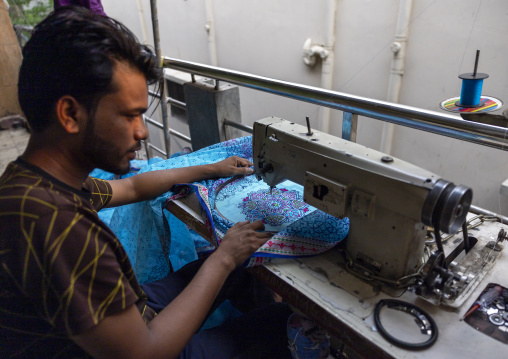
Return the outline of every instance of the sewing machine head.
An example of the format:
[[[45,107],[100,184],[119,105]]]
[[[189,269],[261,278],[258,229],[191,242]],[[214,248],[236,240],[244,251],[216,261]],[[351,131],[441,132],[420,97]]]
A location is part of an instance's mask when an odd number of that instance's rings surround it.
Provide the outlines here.
[[[464,223],[472,198],[472,191],[464,186],[457,186],[426,170],[358,144],[316,131],[309,134],[307,128],[279,118],[272,117],[258,121],[254,124],[253,153],[256,176],[273,187],[287,179],[304,186],[304,202],[337,217],[350,217],[350,232],[346,241],[346,250],[354,270],[360,273],[368,273],[370,277],[380,278],[387,283],[397,283],[401,278],[413,274],[421,267],[427,226],[437,228],[446,233],[456,233]]]

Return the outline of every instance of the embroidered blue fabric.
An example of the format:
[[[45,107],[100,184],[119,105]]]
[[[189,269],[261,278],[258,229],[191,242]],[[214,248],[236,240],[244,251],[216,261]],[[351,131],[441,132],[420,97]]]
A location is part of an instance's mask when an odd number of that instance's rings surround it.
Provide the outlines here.
[[[215,248],[167,211],[161,209],[169,198],[177,192],[168,192],[152,200],[113,208],[107,208],[100,211],[99,216],[115,233],[126,250],[139,282],[143,283],[157,280],[168,274],[171,261],[174,271],[196,259],[199,253],[211,250]],[[227,215],[235,214],[241,212],[250,219],[263,218],[268,219],[266,229],[283,233],[282,227],[287,226],[288,222],[277,216],[282,213],[284,219],[290,218],[286,210],[291,207],[295,218],[300,218],[304,213],[310,219],[310,223],[293,222],[294,229],[301,232],[309,226],[321,227],[328,230],[331,239],[337,241],[337,228],[328,225],[323,225],[326,220],[323,213],[305,205],[301,200],[301,186],[285,182],[282,187],[292,194],[279,201],[281,211],[266,211],[271,207],[258,201],[258,212],[249,206],[257,205],[254,201],[266,196],[265,189],[259,188],[257,193],[248,195],[251,201],[241,201],[245,208],[235,208],[225,205],[228,201],[223,201],[226,197],[235,195],[234,185],[226,188],[219,193],[218,208]],[[195,152],[163,160],[158,158],[147,161],[131,161],[131,172],[121,177],[128,177],[138,173],[212,163],[234,155],[252,160],[252,137],[250,136],[214,145]],[[238,315],[238,311],[228,302],[224,302],[206,322],[202,329],[210,328]],[[113,174],[95,169],[90,175],[105,179],[116,178]],[[217,218],[225,230],[240,218],[230,217],[234,221],[224,220],[217,214]],[[211,189],[218,184],[214,179],[193,183]],[[349,223],[346,219],[339,234],[341,240],[347,233]],[[255,181],[257,186],[263,185],[250,176],[244,184],[245,188],[250,181]],[[165,220],[170,225],[170,239],[164,227]],[[314,215],[321,216],[321,219],[311,220]],[[215,195],[211,200],[215,204]]]
[[[349,222],[347,218],[340,220],[305,204],[301,197],[301,186],[290,183],[279,186],[281,192],[276,201],[271,201],[267,193],[267,186],[252,175],[236,182],[238,186],[249,189],[246,193],[238,192],[234,181],[224,187],[218,193],[217,202],[215,189],[230,179],[206,180],[193,183],[194,187],[208,188],[208,198],[216,233],[223,234],[238,220],[235,216],[242,213],[247,218],[252,219],[265,217],[267,229],[278,233],[255,256],[266,258],[293,255],[309,255],[307,246],[310,242],[316,253],[326,250],[340,241],[348,234]],[[167,200],[178,193],[170,191],[152,200],[104,210],[99,212],[99,216],[115,233],[125,248],[140,283],[150,282],[161,278],[169,273],[169,260],[175,270],[198,257],[198,253],[211,250],[213,246],[193,232],[188,230],[185,224],[180,221],[163,208]],[[199,151],[142,166],[137,173],[213,163],[234,155],[252,160],[252,135],[209,146]],[[170,230],[170,236],[165,227],[166,220]],[[220,212],[215,208],[216,202]],[[230,206],[234,202],[238,205]]]
[[[219,241],[224,235],[226,231],[239,221],[250,220],[262,220],[265,225],[265,230],[275,232],[274,236],[253,255],[254,258],[289,257],[307,256],[322,253],[337,244],[347,235],[349,228],[349,220],[335,218],[303,202],[303,187],[290,181],[281,182],[272,192],[263,181],[259,181],[253,176],[248,176],[231,181],[219,180],[215,181],[208,186],[206,191],[200,191],[208,194],[209,210],[208,216],[213,219],[214,229]],[[255,258],[246,265],[257,265],[265,262]]]
[[[170,191],[151,200],[108,209],[104,209],[99,212],[99,217],[111,228],[125,248],[140,283],[155,281],[165,276],[169,271],[169,260],[175,270],[196,259],[199,253],[214,248],[208,242],[193,232],[188,230],[187,226],[167,211],[162,209],[167,199],[176,193]],[[192,153],[145,165],[140,168],[138,173],[167,169],[207,164],[220,161],[234,155],[252,157],[251,136],[232,142],[216,144]],[[166,238],[166,232],[164,228],[164,221],[168,221],[171,238]],[[202,185],[211,184],[214,180],[195,182]],[[102,174],[98,171],[92,174],[99,177],[111,175],[106,173]]]
[[[276,232],[280,232],[289,224],[316,210],[315,208],[308,205],[303,201],[303,190],[302,186],[290,181],[284,181],[271,191],[265,183],[256,179],[255,176],[248,176],[232,182],[222,187],[219,192],[215,195],[215,206],[214,219],[216,217],[228,219],[232,223],[248,220],[253,221],[262,220],[265,226],[265,231]]]

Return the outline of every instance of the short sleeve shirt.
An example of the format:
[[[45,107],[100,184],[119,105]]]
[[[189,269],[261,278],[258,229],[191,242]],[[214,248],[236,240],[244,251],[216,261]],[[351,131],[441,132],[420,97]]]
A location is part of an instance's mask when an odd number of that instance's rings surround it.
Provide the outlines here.
[[[119,312],[135,304],[143,314],[147,297],[139,286],[126,253],[114,233],[98,218],[97,211],[109,203],[111,196],[111,186],[105,181],[88,177],[80,191],[68,186],[37,167],[18,159],[10,164],[0,179],[0,357],[86,357],[86,354],[68,337],[80,334],[96,325],[108,315]]]

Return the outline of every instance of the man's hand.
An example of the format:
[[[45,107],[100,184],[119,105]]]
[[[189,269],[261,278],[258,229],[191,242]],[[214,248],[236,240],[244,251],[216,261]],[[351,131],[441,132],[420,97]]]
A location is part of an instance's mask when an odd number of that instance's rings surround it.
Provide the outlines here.
[[[154,171],[139,174],[123,179],[108,181],[112,188],[113,196],[107,207],[112,207],[141,201],[151,199],[164,193],[170,190],[173,185],[181,183],[189,183],[205,179],[227,177],[238,175],[248,175],[253,173],[253,170],[248,167],[253,165],[249,160],[233,156],[221,161],[211,164],[186,167]]]
[[[253,166],[253,163],[246,159],[237,156],[233,156],[219,162],[212,164],[214,172],[216,177],[228,177],[236,175],[249,175],[253,173],[253,169],[248,167]]]
[[[214,254],[221,257],[230,268],[231,270],[242,264],[247,259],[258,249],[274,235],[268,232],[259,232],[264,229],[264,224],[260,221],[251,222],[247,221],[243,221],[236,224],[226,232],[226,234]]]
[[[72,337],[75,342],[93,356],[97,358],[134,358],[138,359],[147,358],[170,358],[177,357],[201,325],[214,300],[229,274],[243,262],[272,236],[269,232],[257,232],[265,228],[261,221],[252,222],[246,221],[238,223],[228,231],[216,251],[203,263],[202,267],[180,295],[176,298],[146,326],[138,310],[134,305],[124,311],[108,316],[97,325],[82,334]]]

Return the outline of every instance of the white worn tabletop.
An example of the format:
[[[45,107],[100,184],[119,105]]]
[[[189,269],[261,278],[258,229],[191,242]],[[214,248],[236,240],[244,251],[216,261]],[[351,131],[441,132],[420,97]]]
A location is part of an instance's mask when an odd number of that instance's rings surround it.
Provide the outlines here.
[[[508,345],[481,333],[461,319],[488,284],[496,283],[508,288],[508,260],[504,249],[501,253],[494,266],[485,276],[476,288],[459,308],[450,308],[442,305],[436,306],[408,291],[397,293],[397,297],[374,291],[371,287],[350,274],[337,264],[339,253],[333,249],[323,254],[312,257],[293,259],[277,259],[251,270],[294,307],[326,329],[346,345],[352,348],[359,354],[367,358],[508,358]],[[388,343],[376,330],[373,318],[374,309],[379,300],[388,298],[402,300],[414,304],[428,313],[437,324],[439,335],[435,345],[421,351],[405,350]],[[202,235],[206,236],[197,201],[190,198],[178,200],[167,208]],[[508,226],[495,222],[486,222],[481,226],[469,232],[481,241],[495,240],[501,227],[508,231]],[[395,326],[400,325],[400,330],[405,331],[406,322],[395,322]],[[349,294],[354,291],[357,295]],[[342,288],[349,288],[349,292]]]

